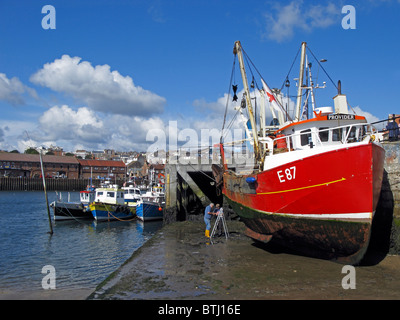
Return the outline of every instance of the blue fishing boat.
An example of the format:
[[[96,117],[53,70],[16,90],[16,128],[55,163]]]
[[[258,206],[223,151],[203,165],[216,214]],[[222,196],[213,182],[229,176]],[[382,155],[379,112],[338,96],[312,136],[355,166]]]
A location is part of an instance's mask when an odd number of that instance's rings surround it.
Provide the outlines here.
[[[163,218],[163,214],[164,208],[157,203],[148,201],[144,201],[142,200],[136,207],[136,212],[137,218],[143,221],[158,220],[164,219]]]
[[[143,221],[159,220],[163,219],[163,215],[165,204],[165,195],[162,187],[153,187],[153,189],[142,195],[141,198],[136,207],[136,212],[137,218]]]

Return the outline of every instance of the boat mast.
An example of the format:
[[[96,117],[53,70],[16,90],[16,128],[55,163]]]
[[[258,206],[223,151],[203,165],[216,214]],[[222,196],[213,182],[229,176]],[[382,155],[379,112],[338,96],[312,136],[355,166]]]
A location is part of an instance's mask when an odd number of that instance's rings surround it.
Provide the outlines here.
[[[309,76],[310,88],[311,92],[310,95],[311,99],[312,111],[316,110],[315,109],[315,101],[314,84],[312,78],[311,67],[311,63],[308,63]]]
[[[252,133],[254,142],[254,149],[256,160],[259,161],[261,160],[259,145],[257,129],[250,97],[250,92],[247,79],[244,63],[241,44],[240,41],[235,41],[234,54],[237,54],[241,72],[244,88],[246,98],[246,102],[249,114],[250,121],[252,129]]]
[[[296,109],[295,120],[298,121],[300,120],[301,105],[302,99],[301,100],[303,86],[304,68],[305,62],[306,42],[302,42],[301,49],[301,55],[300,70],[298,84],[298,91],[297,96]]]

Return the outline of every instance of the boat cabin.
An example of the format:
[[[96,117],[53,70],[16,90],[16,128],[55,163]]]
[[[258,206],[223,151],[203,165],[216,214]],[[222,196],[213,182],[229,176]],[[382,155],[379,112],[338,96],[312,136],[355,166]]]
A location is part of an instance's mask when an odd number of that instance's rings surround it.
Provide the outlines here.
[[[97,188],[96,191],[95,201],[110,204],[119,204],[123,205],[124,203],[124,190],[116,187],[110,187],[106,188]]]
[[[330,114],[332,115],[320,116],[311,119],[298,122],[294,122],[280,129],[277,134],[278,140],[285,140],[278,144],[282,146],[290,142],[291,149],[299,150],[300,149],[306,149],[324,145],[341,144],[361,141],[365,135],[367,128],[365,128],[366,122],[365,117],[347,114]],[[286,137],[290,137],[290,141],[286,141]]]
[[[259,140],[261,143],[265,143],[266,153],[264,164],[264,170],[274,167],[279,163],[282,163],[282,157],[285,157],[289,161],[302,158],[332,149],[343,148],[348,147],[348,144],[363,143],[369,143],[370,139],[378,139],[372,135],[372,127],[368,125],[365,117],[349,114],[343,114],[331,113],[322,115],[320,112],[314,118],[296,122],[292,122],[276,131],[274,136]]]
[[[130,185],[126,187],[121,188],[124,190],[124,196],[125,204],[131,205],[135,205],[141,198],[141,191],[139,188],[132,185]]]
[[[80,192],[80,200],[84,205],[88,205],[90,203],[94,201],[95,197],[95,190],[90,191],[86,190]]]

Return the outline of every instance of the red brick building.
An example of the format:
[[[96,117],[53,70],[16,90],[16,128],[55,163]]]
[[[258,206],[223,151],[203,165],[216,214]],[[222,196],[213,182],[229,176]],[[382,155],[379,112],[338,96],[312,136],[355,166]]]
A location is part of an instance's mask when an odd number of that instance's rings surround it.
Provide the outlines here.
[[[126,176],[126,167],[125,163],[121,161],[101,160],[90,160],[78,159],[80,166],[80,178],[84,179],[88,179],[91,177],[94,179],[105,178],[109,178],[124,179]]]
[[[28,154],[10,153],[2,152],[0,155],[0,177],[6,176],[11,177],[29,177],[33,178],[37,177],[41,177],[41,173],[40,158],[38,154]],[[43,160],[44,172],[46,177],[63,178],[77,179],[79,176],[79,163],[75,157],[67,156],[43,155]]]

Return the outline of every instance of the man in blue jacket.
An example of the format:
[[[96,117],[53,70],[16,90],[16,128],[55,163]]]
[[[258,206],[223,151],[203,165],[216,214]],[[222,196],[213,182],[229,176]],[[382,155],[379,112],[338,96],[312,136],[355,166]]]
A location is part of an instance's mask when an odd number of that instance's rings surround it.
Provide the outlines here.
[[[204,221],[206,225],[205,236],[209,238],[210,236],[211,222],[211,218],[213,214],[213,211],[214,203],[210,203],[210,205],[209,205],[205,208]]]

